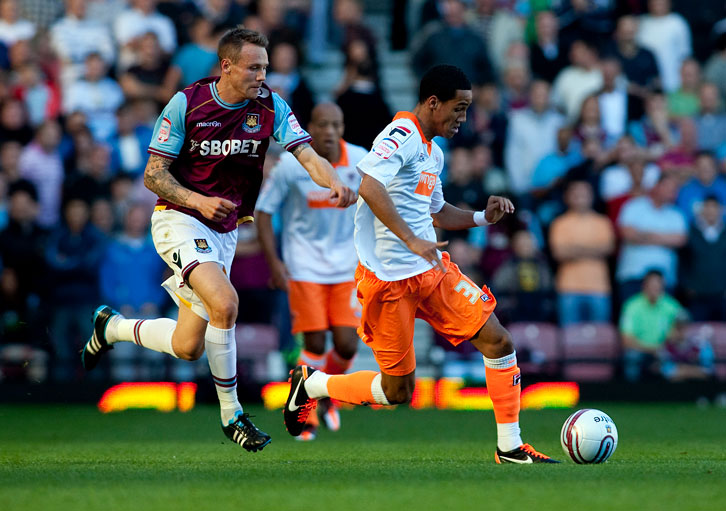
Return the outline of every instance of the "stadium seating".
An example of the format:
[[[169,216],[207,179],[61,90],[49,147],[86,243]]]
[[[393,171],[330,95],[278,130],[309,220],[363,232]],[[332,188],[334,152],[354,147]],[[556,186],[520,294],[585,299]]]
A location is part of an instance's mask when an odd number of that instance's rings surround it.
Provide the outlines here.
[[[279,349],[279,334],[276,327],[264,324],[240,324],[236,326],[237,355],[238,361],[239,379],[259,383],[269,381],[268,374],[268,357],[270,353]]]
[[[536,375],[550,377],[555,377],[558,373],[561,354],[559,328],[553,324],[533,322],[519,322],[509,324],[507,328],[511,334],[515,348],[517,352],[518,363],[524,373],[528,375]]]
[[[710,322],[697,322],[690,325],[688,329],[688,335],[691,335],[708,340],[712,344],[716,360],[715,369],[716,376],[721,380],[726,380],[726,323]]]
[[[583,323],[562,328],[563,356],[563,377],[568,380],[583,381],[607,381],[613,378],[617,361],[620,354],[620,348],[617,331],[614,326],[608,323]]]

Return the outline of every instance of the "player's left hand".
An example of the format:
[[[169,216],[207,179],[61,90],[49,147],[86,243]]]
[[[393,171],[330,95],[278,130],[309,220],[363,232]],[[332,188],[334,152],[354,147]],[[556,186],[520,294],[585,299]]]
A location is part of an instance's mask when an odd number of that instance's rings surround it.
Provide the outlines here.
[[[330,188],[330,199],[336,201],[336,207],[341,208],[346,208],[357,201],[357,194],[348,187],[343,185],[341,181],[335,181]]]
[[[485,219],[491,224],[498,222],[505,214],[514,213],[515,209],[513,204],[509,199],[499,196],[490,196],[487,205],[485,212]]]

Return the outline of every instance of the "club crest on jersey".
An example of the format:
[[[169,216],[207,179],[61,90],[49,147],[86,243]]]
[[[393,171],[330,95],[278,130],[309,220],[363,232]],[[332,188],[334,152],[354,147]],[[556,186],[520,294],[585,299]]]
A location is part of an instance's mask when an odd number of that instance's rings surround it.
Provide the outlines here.
[[[212,252],[212,250],[209,246],[206,239],[194,239],[195,244],[196,246],[195,250],[200,253],[208,253]]]
[[[382,159],[389,159],[392,154],[399,148],[399,144],[394,140],[390,138],[383,138],[373,149],[373,153],[377,156]]]
[[[260,115],[257,113],[248,113],[242,126],[244,131],[251,133],[255,133],[259,132],[261,128],[260,119]]]
[[[161,143],[168,141],[170,136],[171,124],[171,120],[164,116],[160,125],[158,134],[157,141]]]

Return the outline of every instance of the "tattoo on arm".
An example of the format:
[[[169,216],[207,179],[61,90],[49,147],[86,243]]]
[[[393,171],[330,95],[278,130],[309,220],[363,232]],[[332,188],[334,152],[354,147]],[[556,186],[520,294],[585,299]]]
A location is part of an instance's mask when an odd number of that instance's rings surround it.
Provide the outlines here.
[[[175,204],[183,206],[188,206],[188,200],[193,192],[180,184],[169,171],[172,160],[151,154],[147,163],[144,174],[144,183],[147,188],[157,194],[158,196]]]
[[[308,143],[304,143],[295,147],[291,152],[296,158],[299,158],[300,154],[307,148],[311,147]]]

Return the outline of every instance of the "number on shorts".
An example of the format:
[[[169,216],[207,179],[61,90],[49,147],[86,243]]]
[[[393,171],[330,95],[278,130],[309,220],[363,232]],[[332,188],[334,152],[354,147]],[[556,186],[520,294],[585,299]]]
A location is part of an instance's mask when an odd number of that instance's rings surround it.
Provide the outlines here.
[[[463,279],[455,286],[454,291],[457,292],[461,292],[465,298],[468,298],[471,304],[476,304],[476,301],[481,297],[481,291],[475,286],[470,283],[467,280]]]

